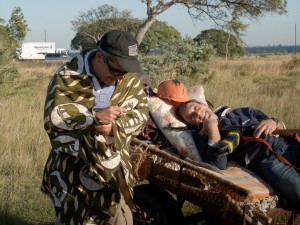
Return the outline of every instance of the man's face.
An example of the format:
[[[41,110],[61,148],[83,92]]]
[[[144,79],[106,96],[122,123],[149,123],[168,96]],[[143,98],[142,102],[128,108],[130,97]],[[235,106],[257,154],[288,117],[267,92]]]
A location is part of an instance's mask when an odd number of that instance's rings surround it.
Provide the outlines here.
[[[98,53],[97,53],[95,57],[96,57],[95,62],[93,65],[93,69],[97,77],[101,79],[101,81],[107,85],[111,85],[115,83],[118,80],[122,80],[127,72],[123,70],[123,68],[118,64],[117,60],[113,58],[109,59],[106,59],[102,54]]]
[[[217,117],[209,107],[205,104],[200,103],[196,102],[190,102],[189,104],[188,102],[186,109],[182,111],[181,115],[184,120],[189,124],[195,125],[203,123],[204,120],[209,119],[217,119]]]

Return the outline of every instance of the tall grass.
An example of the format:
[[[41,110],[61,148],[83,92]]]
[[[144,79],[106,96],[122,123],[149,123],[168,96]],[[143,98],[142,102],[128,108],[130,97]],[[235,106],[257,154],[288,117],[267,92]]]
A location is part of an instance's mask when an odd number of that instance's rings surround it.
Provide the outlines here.
[[[214,72],[215,76],[210,80],[203,83],[205,90],[206,97],[216,106],[226,104],[233,108],[240,107],[245,107],[249,106],[259,108],[272,117],[277,117],[284,121],[289,128],[300,128],[299,99],[300,101],[300,61],[293,55],[277,55],[279,56],[258,57],[248,56],[231,61],[227,61],[216,58],[210,62],[210,67]],[[202,83],[200,77],[198,83]]]
[[[0,133],[0,224],[41,224],[53,224],[54,218],[54,212],[50,200],[39,192],[44,165],[50,149],[50,145],[46,134],[43,128],[43,109],[46,90],[50,78],[60,64],[54,63],[24,61],[26,62],[16,62],[20,76],[14,81],[0,84],[0,122],[1,126]],[[227,62],[222,59],[216,58],[211,61],[209,66],[212,73],[204,80],[200,77],[196,80],[188,81],[186,85],[204,84],[207,98],[213,102],[215,106],[227,104],[232,107],[251,106],[260,108],[270,115],[283,119],[289,127],[300,128],[298,108],[300,89],[300,62],[291,55],[285,56],[272,56],[260,58],[246,57]]]
[[[43,128],[43,109],[45,92],[50,76],[54,71],[51,65],[43,65],[43,62],[32,64],[28,62],[22,62],[18,65],[21,76],[13,82],[4,83],[0,87],[1,91],[0,106],[0,125],[1,123],[0,135],[0,224],[45,224],[53,222],[53,210],[49,200],[39,192],[39,188],[43,169],[50,146]]]

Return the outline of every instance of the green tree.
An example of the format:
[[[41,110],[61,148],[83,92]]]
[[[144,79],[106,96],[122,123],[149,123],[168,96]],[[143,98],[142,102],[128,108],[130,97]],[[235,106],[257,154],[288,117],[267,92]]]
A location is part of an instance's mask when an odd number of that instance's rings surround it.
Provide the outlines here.
[[[71,49],[74,50],[82,50],[94,48],[96,45],[95,41],[90,38],[88,38],[82,34],[80,33],[76,33],[75,37],[71,40]]]
[[[133,21],[130,12],[126,10],[119,12],[118,9],[112,6],[105,4],[106,5],[99,6],[95,9],[91,9],[86,12],[82,12],[74,21],[70,21],[73,27],[72,29],[76,32],[76,36],[72,41],[72,46],[75,50],[80,48],[84,49],[91,46],[95,46],[97,42],[106,31],[113,29],[117,29],[128,30]]]
[[[12,12],[9,22],[7,26],[7,29],[10,36],[16,43],[18,45],[20,45],[23,40],[25,39],[26,35],[29,30],[28,27],[27,22],[24,18],[23,14],[20,7],[15,7]]]
[[[167,22],[156,20],[158,21],[155,21],[146,34],[144,38],[142,43],[140,44],[139,49],[140,51],[145,53],[150,49],[158,48],[162,46],[160,45],[167,42],[171,40],[179,40],[182,38],[180,32],[173,27],[174,26],[169,26]],[[136,19],[134,24],[132,25],[130,30],[131,30],[135,35],[137,31],[139,26],[142,22],[142,20],[140,20]]]
[[[244,46],[244,42],[242,38],[244,32],[248,26],[248,24],[242,23],[240,19],[242,16],[241,12],[237,10],[234,10],[232,14],[231,20],[226,24],[224,28],[228,33],[226,44],[226,54],[225,52],[226,61],[230,55],[229,47],[230,43],[232,47],[233,44],[230,40],[233,34],[235,41],[234,39],[234,43],[236,41],[238,46]]]
[[[207,43],[212,45],[216,51],[217,55],[221,56],[225,56],[229,55],[231,57],[244,54],[244,49],[239,43],[236,37],[224,31],[216,29],[209,29],[203,31],[198,35],[194,38],[194,41],[199,44],[197,45],[202,45],[203,43]],[[227,38],[230,36],[230,39]]]
[[[8,33],[7,28],[6,26],[1,25],[1,22],[0,23],[0,84],[4,82],[10,81],[14,79],[14,78],[18,76],[18,72],[13,62],[13,58],[15,54],[15,41],[14,41],[10,38],[10,34]],[[3,24],[4,20],[0,18],[0,20]]]
[[[15,7],[13,10],[8,24],[4,25],[5,21],[0,17],[0,83],[11,81],[19,75],[16,67],[13,61],[16,54],[16,48],[20,46],[22,41],[24,40],[28,30],[28,26],[20,7]]]
[[[140,26],[137,32],[136,38],[138,43],[142,43],[142,41],[147,31],[155,21],[158,15],[162,13],[174,5],[181,5],[186,8],[189,15],[196,20],[202,21],[208,19],[213,21],[220,26],[221,24],[225,24],[229,22],[231,18],[233,11],[239,12],[242,16],[247,18],[254,19],[264,15],[266,13],[276,13],[281,14],[286,13],[287,0],[233,0],[208,0],[204,1],[196,0],[139,0],[147,5],[147,17],[144,22]]]
[[[102,19],[100,18],[99,20],[87,22],[81,26],[80,30],[84,30],[84,32],[77,32],[75,36],[71,41],[71,49],[76,50],[83,50],[93,48],[96,46],[98,41],[105,32],[112,29],[119,29],[124,30],[124,26],[119,25],[124,23],[124,19],[122,18],[112,18]],[[132,33],[132,29],[134,29],[136,23],[137,23],[135,19],[127,19],[127,24],[125,28],[126,31],[131,31]],[[94,24],[100,24],[98,23],[108,24],[112,24],[109,26],[103,27],[99,27],[98,31],[95,29],[96,25]],[[89,34],[93,34],[91,33],[97,34],[92,37],[90,36],[92,35],[86,35]]]
[[[123,15],[118,12],[116,8],[107,5],[103,5],[98,7],[97,11],[99,12],[101,8],[101,15],[94,19],[89,19],[83,23],[82,17],[75,19],[81,23],[80,28],[71,42],[71,49],[76,50],[81,50],[93,48],[95,47],[97,42],[101,37],[102,34],[111,29],[118,29],[130,31],[135,37],[135,35],[139,26],[142,22],[142,20],[130,17],[126,17],[125,23]],[[165,22],[159,21],[155,21],[155,22],[146,35],[139,49],[141,52],[145,52],[149,49],[159,47],[161,43],[171,39],[181,39],[181,34],[174,27],[170,26]],[[89,14],[90,9],[87,13],[82,13],[81,15]],[[98,24],[105,24],[105,26],[101,26]],[[77,25],[80,23],[76,23],[72,22]]]
[[[166,42],[161,42],[161,47],[163,51],[163,55],[153,56],[145,56],[141,58],[141,62],[144,73],[149,76],[152,82],[157,84],[161,81],[166,79],[177,78],[186,83],[188,83],[189,78],[193,78],[192,81],[199,81],[203,83],[200,79],[204,79],[204,75],[208,73],[206,63],[210,58],[213,53],[213,47],[207,44],[200,46],[195,43],[192,38],[188,37],[183,38],[170,40]],[[199,76],[201,73],[203,76]]]

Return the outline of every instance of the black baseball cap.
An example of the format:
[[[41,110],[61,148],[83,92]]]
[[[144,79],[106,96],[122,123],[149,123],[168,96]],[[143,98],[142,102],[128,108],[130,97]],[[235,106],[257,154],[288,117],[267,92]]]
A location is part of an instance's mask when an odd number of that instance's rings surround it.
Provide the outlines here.
[[[138,44],[136,40],[129,32],[118,30],[112,30],[107,32],[101,37],[99,47],[106,52],[114,56],[120,65],[125,71],[130,72],[137,73],[141,75],[142,74],[142,70],[140,64],[138,60]]]

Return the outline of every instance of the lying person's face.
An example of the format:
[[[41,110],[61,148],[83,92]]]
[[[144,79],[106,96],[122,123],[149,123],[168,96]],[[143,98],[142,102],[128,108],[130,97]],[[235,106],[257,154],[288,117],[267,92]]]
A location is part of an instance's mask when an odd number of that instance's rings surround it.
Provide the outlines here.
[[[203,123],[204,120],[209,119],[218,119],[218,118],[214,112],[205,104],[195,102],[191,102],[187,104],[187,106],[181,113],[182,118],[189,124],[195,125]]]

